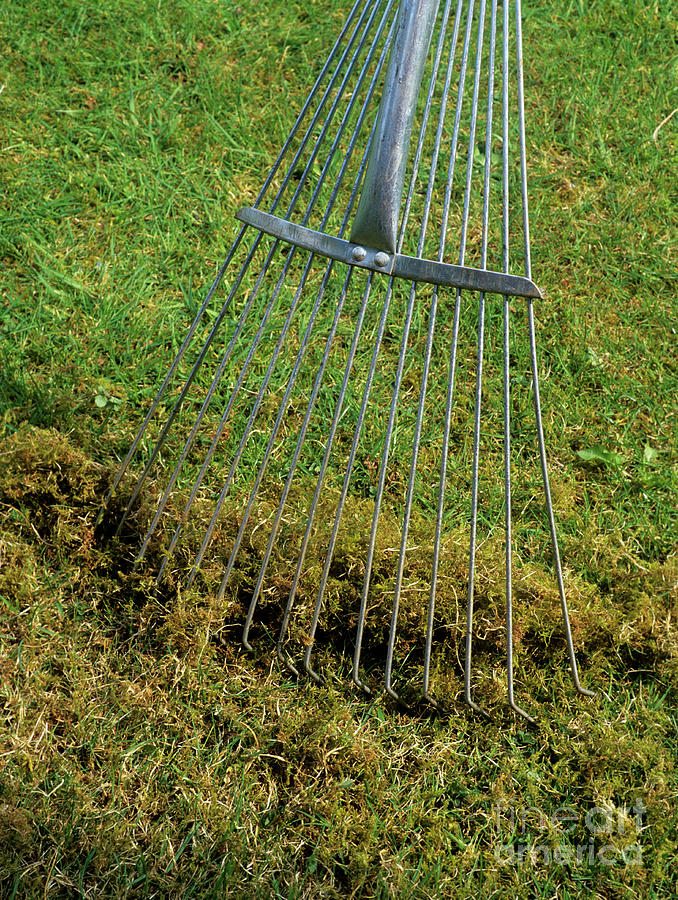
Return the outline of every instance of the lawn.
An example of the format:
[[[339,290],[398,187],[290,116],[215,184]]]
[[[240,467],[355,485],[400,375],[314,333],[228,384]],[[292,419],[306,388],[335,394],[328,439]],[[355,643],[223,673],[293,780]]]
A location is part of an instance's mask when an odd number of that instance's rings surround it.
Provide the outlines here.
[[[640,0],[524,2],[523,29],[533,276],[547,297],[534,303],[546,446],[579,674],[594,698],[577,695],[571,681],[539,471],[524,301],[511,301],[515,698],[538,722],[531,724],[506,706],[501,298],[488,295],[481,441],[473,690],[491,718],[478,717],[463,701],[478,295],[464,293],[430,680],[440,711],[419,700],[453,303],[441,298],[395,648],[395,680],[410,705],[397,704],[380,690],[427,327],[428,305],[415,307],[385,489],[361,667],[375,692],[367,697],[351,685],[351,659],[383,440],[408,293],[396,290],[313,648],[322,683],[295,677],[276,660],[275,648],[366,275],[354,275],[253,622],[251,654],[239,639],[344,277],[338,264],[259,492],[252,506],[231,580],[219,588],[324,270],[317,260],[282,344],[281,356],[198,576],[188,577],[269,357],[256,357],[175,551],[163,560],[220,416],[210,409],[141,561],[133,564],[236,320],[229,312],[118,535],[121,516],[200,346],[190,348],[106,511],[101,504],[240,227],[234,211],[253,203],[349,11],[348,2],[276,2],[8,0],[0,24],[0,663],[0,895],[4,897],[413,897],[676,897],[678,841],[678,365],[677,340],[678,28],[669,5]],[[376,302],[368,309],[289,631],[292,660],[307,646],[310,618],[381,309]],[[227,401],[268,300],[276,300],[261,344],[271,348],[282,332],[303,269],[298,256],[278,254],[213,399],[216,411]],[[243,243],[201,318],[199,336],[215,323],[247,248]],[[244,282],[242,303],[272,242],[265,239]],[[478,254],[479,232],[469,232],[469,254]],[[411,217],[417,222],[423,200],[417,191]]]

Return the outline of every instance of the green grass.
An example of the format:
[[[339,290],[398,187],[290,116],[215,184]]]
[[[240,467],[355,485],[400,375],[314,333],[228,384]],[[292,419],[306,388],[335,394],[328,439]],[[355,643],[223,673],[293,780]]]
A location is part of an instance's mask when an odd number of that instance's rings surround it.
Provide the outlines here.
[[[376,410],[361,451],[320,624],[316,658],[328,676],[325,686],[297,683],[271,662],[271,647],[294,568],[298,521],[286,517],[255,626],[256,654],[238,651],[239,626],[267,536],[263,527],[247,533],[234,587],[219,601],[216,589],[246,495],[244,481],[234,492],[198,584],[183,588],[191,552],[179,551],[160,590],[152,581],[181,504],[176,497],[142,568],[129,566],[159,495],[163,474],[149,482],[120,543],[96,526],[100,501],[236,232],[233,211],[253,201],[343,20],[344,3],[183,3],[34,1],[7,3],[0,27],[0,429],[0,881],[2,897],[606,897],[674,897],[678,846],[676,682],[678,677],[678,396],[675,187],[677,180],[678,32],[668,4],[614,1],[526,3],[524,22],[533,269],[549,298],[536,304],[545,428],[575,641],[583,682],[598,692],[592,701],[575,697],[569,678],[537,471],[523,323],[517,314],[513,344],[517,699],[540,719],[536,729],[505,711],[499,309],[489,303],[486,415],[481,469],[475,695],[493,711],[492,722],[479,721],[459,702],[465,599],[475,300],[466,301],[456,417],[433,670],[436,693],[451,702],[444,716],[397,708],[380,695],[367,699],[351,691],[349,665],[383,415]],[[412,544],[422,548],[408,564],[398,643],[398,683],[420,674],[438,447],[433,437],[422,446],[422,469],[430,474],[411,523]],[[375,565],[375,588],[388,611],[399,528],[398,499],[406,483],[413,404],[402,405]],[[382,668],[387,621],[376,604],[364,653],[375,684]],[[259,526],[270,517],[286,466],[277,459],[252,521]],[[289,506],[301,517],[320,450],[302,456],[303,475]],[[340,474],[332,469],[313,548],[327,537]],[[299,606],[307,613],[323,558],[312,548]],[[333,391],[323,387],[310,437],[318,441],[333,407]],[[212,508],[202,497],[186,543],[199,542]],[[374,390],[387,407],[392,366],[381,365]],[[305,407],[298,401],[284,423],[286,441],[298,430]],[[424,346],[426,309],[416,313],[411,346]],[[509,846],[535,848],[535,858],[506,864]],[[397,354],[397,313],[386,334],[386,359]],[[420,371],[414,363],[405,374],[405,391],[415,399]],[[264,414],[274,416],[285,386],[275,381]],[[242,466],[247,470],[266,441],[257,433]],[[341,321],[338,343],[348,345],[353,325]],[[336,386],[342,374],[333,356],[327,381]],[[443,418],[438,405],[429,419],[434,436]],[[295,639],[304,640],[302,613],[292,624]],[[369,363],[370,340],[359,352],[358,369]],[[294,322],[287,351],[298,346],[300,324]],[[323,349],[320,340],[308,352],[317,364]],[[212,372],[221,344],[204,364]],[[330,302],[318,327],[329,327]],[[646,808],[637,828],[635,802]],[[350,409],[361,401],[352,384]]]

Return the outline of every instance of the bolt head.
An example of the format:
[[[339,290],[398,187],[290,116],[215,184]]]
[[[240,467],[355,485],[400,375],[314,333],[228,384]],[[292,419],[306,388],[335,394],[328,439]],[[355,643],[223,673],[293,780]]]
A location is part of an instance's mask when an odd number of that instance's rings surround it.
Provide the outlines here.
[[[352,258],[357,262],[361,262],[365,259],[366,255],[366,251],[363,247],[359,246],[355,246],[352,250]]]
[[[390,258],[388,254],[382,251],[375,254],[374,261],[375,265],[382,268],[388,265]]]

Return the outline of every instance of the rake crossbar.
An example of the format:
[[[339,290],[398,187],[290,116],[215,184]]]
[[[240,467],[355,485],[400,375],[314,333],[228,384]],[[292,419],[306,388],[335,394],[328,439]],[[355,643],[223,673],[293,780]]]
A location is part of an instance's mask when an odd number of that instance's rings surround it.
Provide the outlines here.
[[[394,253],[390,255],[384,251],[358,244],[298,225],[249,206],[238,211],[235,216],[240,221],[272,236],[279,238],[300,248],[351,265],[416,282],[425,282],[440,286],[529,298],[543,299],[543,294],[532,281],[524,277],[491,271],[447,264],[441,262]]]

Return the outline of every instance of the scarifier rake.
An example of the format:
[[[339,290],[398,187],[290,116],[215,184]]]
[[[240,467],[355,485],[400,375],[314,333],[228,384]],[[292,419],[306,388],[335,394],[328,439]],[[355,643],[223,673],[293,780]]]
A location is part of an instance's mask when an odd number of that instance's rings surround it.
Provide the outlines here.
[[[453,424],[458,349],[467,318],[461,315],[466,290],[478,295],[464,680],[464,699],[475,711],[484,712],[472,697],[472,675],[482,396],[487,294],[503,297],[503,411],[506,630],[508,699],[514,711],[533,721],[514,699],[512,579],[510,332],[511,298],[525,298],[536,434],[556,578],[572,677],[577,691],[590,696],[578,678],[550,492],[541,416],[533,302],[543,296],[531,279],[520,1],[475,0],[357,2],[354,6],[255,203],[237,213],[242,226],[142,424],[107,498],[107,504],[140,447],[148,458],[123,514],[124,522],[167,443],[172,426],[196,403],[199,407],[136,558],[143,559],[173,492],[187,481],[191,488],[161,565],[157,581],[166,576],[192,510],[210,499],[214,509],[187,581],[192,585],[228,508],[228,495],[249,496],[237,513],[237,534],[227,552],[219,596],[223,597],[263,495],[277,490],[277,501],[267,515],[268,537],[249,599],[242,641],[251,650],[250,633],[279,535],[288,524],[289,500],[311,474],[316,487],[304,510],[306,520],[284,609],[280,610],[277,656],[290,670],[320,680],[312,659],[347,497],[357,489],[372,500],[371,526],[365,549],[353,658],[353,681],[369,693],[360,665],[367,627],[377,605],[371,580],[382,512],[400,502],[402,524],[392,587],[385,667],[385,691],[398,700],[394,672],[399,612],[407,584],[408,534],[422,495],[435,519],[424,643],[421,690],[431,703],[431,664],[441,557],[449,516],[449,469],[456,456]],[[308,551],[321,530],[318,515],[331,523],[321,574],[308,586]],[[407,431],[399,422],[408,406],[415,418],[400,490],[395,475]],[[220,311],[213,313],[210,303],[228,268],[243,259]],[[292,619],[305,615],[300,665],[288,654]],[[197,372],[206,361],[219,360],[205,396],[197,400]],[[418,466],[423,448],[437,459],[434,486]],[[338,494],[329,520],[323,497],[334,478]],[[154,417],[172,407],[159,432],[151,438]],[[171,403],[168,392],[175,377],[183,384]],[[416,215],[420,228],[412,235],[406,226]],[[223,410],[218,421],[207,413],[213,405]],[[378,400],[387,383],[391,405]],[[501,108],[500,128],[495,128],[495,107]],[[442,378],[431,376],[439,359]],[[407,397],[418,392],[415,411]],[[511,252],[514,233],[521,253]],[[440,405],[426,405],[433,394]]]

